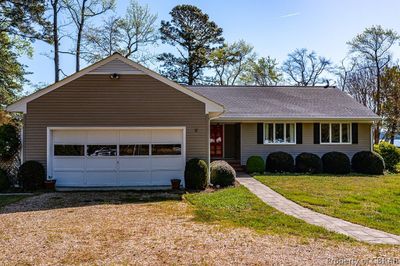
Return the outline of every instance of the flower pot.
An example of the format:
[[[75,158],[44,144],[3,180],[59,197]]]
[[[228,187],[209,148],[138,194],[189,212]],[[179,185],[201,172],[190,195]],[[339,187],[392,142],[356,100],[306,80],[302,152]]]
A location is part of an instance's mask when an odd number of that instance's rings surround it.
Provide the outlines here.
[[[55,189],[56,180],[52,179],[53,180],[46,180],[44,181],[44,185],[46,190],[54,191]]]
[[[180,189],[180,185],[181,181],[180,179],[171,179],[171,186],[173,190],[178,190]]]

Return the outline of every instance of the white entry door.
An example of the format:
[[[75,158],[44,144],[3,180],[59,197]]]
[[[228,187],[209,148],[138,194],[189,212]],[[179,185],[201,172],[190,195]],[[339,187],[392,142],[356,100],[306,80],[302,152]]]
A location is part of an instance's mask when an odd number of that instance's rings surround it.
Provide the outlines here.
[[[150,186],[165,186],[170,184],[170,179],[176,178],[183,179],[185,160],[184,128],[146,128],[128,129],[123,128],[119,129],[50,129],[52,143],[48,150],[52,153],[48,171],[57,181],[57,186],[62,187],[109,187]]]

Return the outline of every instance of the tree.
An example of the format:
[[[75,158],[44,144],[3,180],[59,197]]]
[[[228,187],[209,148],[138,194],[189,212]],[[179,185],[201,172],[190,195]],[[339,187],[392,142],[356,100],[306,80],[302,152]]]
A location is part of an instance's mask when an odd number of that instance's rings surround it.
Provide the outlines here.
[[[232,44],[233,45],[225,44],[220,48],[216,49],[211,52],[210,59],[212,63],[212,69],[215,73],[215,77],[213,78],[213,82],[219,85],[233,85],[237,83],[238,79],[245,69],[250,60],[251,60],[256,56],[253,52],[253,47],[245,42],[246,41],[241,40]]]
[[[58,23],[59,17],[58,17],[62,7],[59,0],[50,0],[50,3],[52,15],[52,43],[54,47],[53,55],[54,67],[54,72],[55,76],[54,78],[55,82],[59,81],[60,70],[59,51],[59,44],[60,40],[59,33],[59,25]]]
[[[75,56],[75,64],[76,72],[80,71],[81,48],[82,42],[82,36],[88,20],[95,17],[100,15],[114,8],[115,4],[115,0],[63,0],[63,4],[70,14],[72,20],[76,27],[76,36],[75,40],[76,42],[74,51],[72,52]]]
[[[152,14],[147,6],[140,6],[137,1],[131,1],[127,9],[125,17],[121,18],[112,16],[104,20],[100,27],[88,27],[83,34],[83,39],[85,44],[82,53],[84,59],[89,62],[93,63],[116,52],[121,54],[128,58],[131,58],[140,61],[141,59],[139,53],[145,46],[156,43],[158,36],[155,26],[157,16]]]
[[[29,39],[33,40],[36,39],[49,41],[50,23],[46,19],[44,15],[46,8],[46,0],[37,0],[33,1],[27,0],[2,0],[0,3],[0,33],[5,33],[9,36],[18,36],[24,39]]]
[[[112,55],[115,52],[122,53],[120,45],[120,42],[123,37],[120,28],[121,20],[115,16],[111,16],[104,20],[101,27],[88,27],[83,36],[84,47],[82,50],[82,58],[89,62],[93,63],[98,61],[105,57]]]
[[[160,29],[161,36],[161,40],[166,43],[176,47],[179,55],[175,55],[171,53],[163,53],[157,58],[163,62],[161,73],[172,80],[190,85],[197,83],[201,80],[204,69],[208,67],[210,62],[209,56],[213,50],[221,46],[224,40],[222,36],[222,29],[217,26],[215,22],[209,20],[209,16],[196,7],[191,5],[178,5],[171,10],[170,14],[172,18],[171,21],[162,21]]]
[[[155,44],[159,38],[158,32],[156,31],[155,24],[157,17],[157,15],[151,13],[150,8],[146,5],[142,6],[136,1],[131,1],[128,7],[126,12],[126,16],[121,20],[120,26],[123,37],[121,41],[123,45],[123,53],[125,57],[130,58],[134,56],[139,51],[141,47],[152,44]]]
[[[300,49],[297,49],[288,55],[288,59],[283,63],[282,69],[295,84],[299,86],[313,86],[324,81],[322,75],[329,70],[331,63],[329,60],[324,57],[318,56],[314,51],[308,52],[308,50],[304,48]]]
[[[384,118],[385,123],[387,127],[391,143],[394,144],[395,135],[399,132],[400,120],[400,66],[392,66],[384,69],[381,79],[382,97],[382,114]]]
[[[24,41],[17,37],[10,37],[4,32],[0,34],[0,62],[1,60],[0,69],[0,110],[3,110],[5,106],[16,100],[17,96],[22,90],[22,86],[25,81],[24,75],[27,74],[22,64],[18,62],[18,57],[23,54],[32,55],[32,51],[29,42]]]
[[[347,57],[341,61],[341,65],[337,67],[334,73],[337,77],[337,81],[339,88],[351,95],[357,101],[373,111],[376,112],[377,105],[376,100],[376,89],[374,85],[375,81],[374,74],[372,69],[368,67],[369,63],[362,59],[358,58],[350,58],[349,61]]]
[[[282,76],[278,68],[278,64],[276,60],[269,57],[262,57],[257,60],[253,59],[249,61],[249,62],[246,66],[245,70],[240,77],[241,82],[247,85],[252,85],[267,86],[276,85],[280,80]]]
[[[390,49],[395,43],[399,39],[399,35],[394,31],[390,29],[383,29],[380,25],[374,26],[365,29],[363,33],[357,35],[352,41],[348,42],[350,48],[350,52],[355,56],[363,58],[368,63],[368,67],[372,69],[375,77],[376,97],[376,107],[377,105],[376,114],[381,117],[381,73],[391,60],[391,56]],[[375,143],[379,143],[380,126],[380,122],[378,122],[375,131]]]

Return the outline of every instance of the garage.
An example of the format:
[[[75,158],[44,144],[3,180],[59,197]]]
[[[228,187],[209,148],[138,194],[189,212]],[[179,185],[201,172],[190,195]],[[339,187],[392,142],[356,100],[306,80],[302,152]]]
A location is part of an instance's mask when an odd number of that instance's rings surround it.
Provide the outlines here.
[[[153,127],[151,128],[48,128],[48,174],[56,179],[57,188],[66,187],[124,187],[169,186],[171,179],[177,178],[183,180],[185,161],[185,127]]]

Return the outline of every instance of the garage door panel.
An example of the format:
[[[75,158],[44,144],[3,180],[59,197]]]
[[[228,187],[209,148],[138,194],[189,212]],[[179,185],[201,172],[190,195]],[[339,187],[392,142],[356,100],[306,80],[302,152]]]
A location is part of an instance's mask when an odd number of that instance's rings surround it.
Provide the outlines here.
[[[155,143],[166,143],[181,144],[182,140],[182,130],[170,129],[158,129],[152,131],[152,142]]]
[[[57,180],[57,186],[81,186],[84,182],[84,171],[76,171],[70,170],[68,171],[54,171],[54,176]]]
[[[182,156],[177,156],[179,157],[153,157],[152,160],[152,169],[155,170],[177,170],[182,169],[183,160]]]
[[[120,171],[119,174],[119,185],[124,186],[145,186],[150,184],[151,180],[151,173],[148,171]]]
[[[53,161],[53,168],[55,171],[60,170],[82,170],[84,167],[84,162],[85,164],[84,158],[58,158],[56,157]]]
[[[87,132],[82,130],[57,130],[53,132],[53,135],[54,143],[65,144],[84,144],[86,141]]]
[[[87,161],[87,166],[86,166],[88,171],[101,170],[116,170],[116,162],[117,162],[116,158],[111,159],[107,158],[88,158]]]
[[[151,130],[121,130],[120,133],[120,143],[123,144],[149,144],[151,141]]]
[[[142,157],[137,158],[133,157],[127,158],[121,158],[120,156],[119,163],[119,167],[120,171],[131,170],[137,171],[140,170],[145,171],[149,171],[151,168],[151,162],[149,158],[150,157]]]
[[[183,171],[181,170],[153,170],[152,172],[152,176],[151,181],[152,185],[159,186],[166,186],[171,184],[170,181],[172,179],[178,179],[182,178],[183,174]]]
[[[89,130],[87,134],[87,144],[93,144],[97,145],[102,144],[117,144],[118,140],[118,131],[110,130]]]
[[[90,170],[86,171],[86,184],[89,186],[117,186],[116,171],[109,171],[101,170],[103,171],[94,170]]]

